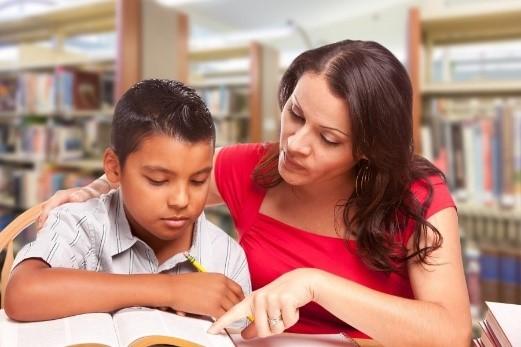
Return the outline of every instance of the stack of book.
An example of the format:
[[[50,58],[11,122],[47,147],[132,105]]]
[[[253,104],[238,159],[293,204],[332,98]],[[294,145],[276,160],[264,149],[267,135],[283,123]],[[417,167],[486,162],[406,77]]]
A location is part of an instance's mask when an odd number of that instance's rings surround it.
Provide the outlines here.
[[[486,307],[486,311],[484,315],[484,319],[480,322],[481,332],[481,337],[474,340],[474,346],[481,347],[510,347],[521,346],[521,331],[519,323],[521,320],[521,305],[508,304],[493,302],[485,302]]]

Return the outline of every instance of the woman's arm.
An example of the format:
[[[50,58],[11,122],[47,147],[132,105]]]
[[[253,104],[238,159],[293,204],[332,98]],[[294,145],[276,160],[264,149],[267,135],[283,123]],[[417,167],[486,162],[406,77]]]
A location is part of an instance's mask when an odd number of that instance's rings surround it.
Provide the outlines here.
[[[79,314],[93,312],[111,312],[122,308],[136,306],[159,307],[169,307],[179,311],[210,316],[219,317],[230,308],[244,298],[241,287],[236,283],[221,274],[211,273],[190,273],[177,275],[167,274],[142,274],[136,275],[114,274],[62,268],[52,268],[40,259],[28,259],[21,263],[13,270],[6,289],[5,308],[6,313],[10,318],[21,321],[34,321],[54,319]]]
[[[221,149],[222,148],[216,148],[213,159],[213,163],[209,191],[206,203],[206,206],[216,205],[224,203],[224,202],[219,192],[216,184],[215,173],[215,169],[218,155]]]
[[[218,331],[230,322],[243,317],[253,309],[256,324],[242,332],[246,337],[265,336],[281,332],[298,321],[298,308],[313,300],[342,320],[387,346],[469,346],[471,334],[471,324],[468,295],[463,271],[458,230],[457,214],[453,208],[448,208],[437,213],[428,219],[440,232],[444,239],[442,247],[432,253],[431,260],[438,265],[429,266],[413,263],[409,264],[410,281],[415,295],[415,300],[394,296],[373,290],[359,284],[317,269],[300,269],[287,273],[265,287],[256,291],[216,322],[212,331]],[[267,317],[276,318],[281,315],[284,321],[278,324],[276,319],[270,324]],[[421,240],[424,244],[429,240]]]
[[[416,300],[410,300],[378,292],[329,274],[322,274],[321,279],[317,281],[316,302],[338,317],[387,346],[468,346],[471,338],[471,321],[468,294],[463,269],[456,210],[450,207],[441,211],[429,218],[429,222],[439,230],[443,237],[443,246],[431,254],[431,261],[437,265],[424,265],[417,263],[409,263],[409,273],[411,284]],[[421,240],[424,244],[430,240]],[[339,301],[345,304],[338,305]]]

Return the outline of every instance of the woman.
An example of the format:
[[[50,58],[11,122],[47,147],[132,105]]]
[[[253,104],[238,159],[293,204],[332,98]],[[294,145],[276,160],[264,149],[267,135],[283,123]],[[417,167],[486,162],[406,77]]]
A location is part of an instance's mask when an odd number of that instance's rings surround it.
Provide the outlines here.
[[[216,151],[209,204],[226,203],[238,229],[241,243],[248,257],[254,293],[222,317],[211,330],[218,331],[229,322],[253,313],[256,321],[242,333],[246,336],[266,336],[286,331],[308,333],[329,333],[344,332],[353,337],[370,337],[388,346],[466,346],[470,343],[471,325],[468,298],[462,264],[456,211],[442,173],[427,161],[415,155],[412,143],[412,93],[410,81],[404,68],[389,51],[377,43],[347,40],[307,51],[296,58],[284,75],[280,84],[281,131],[279,144],[250,144],[225,147]],[[42,220],[50,208],[68,201],[83,200],[107,191],[109,187],[101,180],[87,187],[57,193],[46,203]]]

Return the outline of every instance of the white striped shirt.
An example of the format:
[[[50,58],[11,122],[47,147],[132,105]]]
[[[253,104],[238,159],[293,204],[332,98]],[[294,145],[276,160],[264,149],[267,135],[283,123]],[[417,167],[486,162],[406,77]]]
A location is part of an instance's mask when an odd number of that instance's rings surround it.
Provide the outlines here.
[[[115,190],[106,195],[80,203],[70,203],[62,205],[51,212],[43,228],[37,235],[36,240],[26,245],[17,255],[13,267],[28,258],[40,258],[52,267],[70,268],[119,274],[170,273],[178,274],[196,271],[181,253],[174,255],[160,265],[151,247],[133,235],[124,212],[122,199],[119,190]],[[251,292],[250,276],[244,251],[239,244],[219,228],[207,220],[203,213],[197,220],[189,253],[193,256],[210,272],[222,273],[239,284],[246,296]]]

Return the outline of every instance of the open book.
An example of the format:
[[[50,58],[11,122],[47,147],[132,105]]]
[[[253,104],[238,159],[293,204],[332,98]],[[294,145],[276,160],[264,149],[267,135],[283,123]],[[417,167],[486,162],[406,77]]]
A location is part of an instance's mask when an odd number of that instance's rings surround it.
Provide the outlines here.
[[[212,323],[208,320],[180,316],[176,314],[153,309],[137,307],[120,310],[112,315],[105,313],[90,313],[54,320],[39,322],[22,323],[13,321],[8,318],[3,310],[0,311],[0,346],[21,347],[31,347],[36,346],[45,347],[68,346],[106,346],[115,347],[119,346],[144,347],[158,344],[185,347],[213,347],[233,347],[235,343],[226,335],[213,335],[205,333]]]

